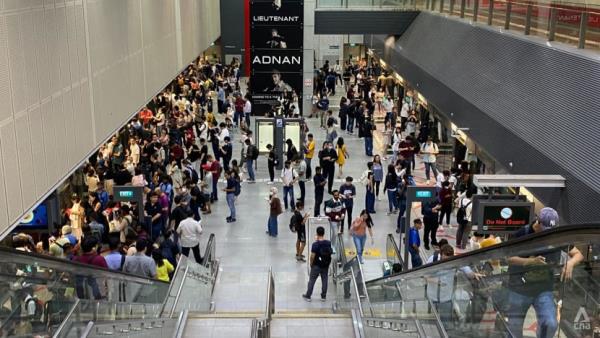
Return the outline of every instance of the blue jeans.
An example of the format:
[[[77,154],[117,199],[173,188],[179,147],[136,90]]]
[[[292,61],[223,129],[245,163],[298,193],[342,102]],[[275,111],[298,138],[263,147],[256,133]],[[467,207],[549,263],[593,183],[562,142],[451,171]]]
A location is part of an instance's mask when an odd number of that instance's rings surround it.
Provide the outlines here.
[[[230,210],[230,214],[229,218],[234,219],[236,218],[235,199],[235,194],[233,193],[227,193],[226,196],[227,203]]]
[[[367,190],[365,200],[365,209],[370,213],[375,213],[375,206],[374,208],[375,202],[375,196],[374,192],[368,189]]]
[[[398,209],[398,202],[396,196],[396,190],[393,191],[387,190],[387,194],[389,207],[389,211],[390,213],[394,211],[394,209]]]
[[[367,237],[366,234],[361,236],[357,235],[352,235],[353,239],[359,259],[361,262],[363,258],[363,253]]]
[[[290,204],[292,209],[295,209],[295,204],[294,195],[293,186],[284,186],[283,189],[283,196],[285,208],[287,211],[288,207],[288,195],[289,193],[290,200]]]
[[[245,121],[247,127],[250,128],[250,113],[244,113]]]
[[[268,231],[270,236],[277,237],[278,233],[278,225],[277,216],[270,216],[268,219]]]
[[[354,117],[348,117],[347,125],[346,129],[349,133],[353,133],[354,125],[355,121]]]
[[[255,175],[253,165],[253,161],[252,159],[248,159],[247,161],[246,159],[246,164],[249,177],[251,181],[254,181],[255,179]]]
[[[509,304],[508,319],[508,326],[515,338],[521,338],[523,335],[523,326],[526,314],[530,306],[533,305],[536,313],[537,321],[537,338],[549,338],[554,337],[558,327],[558,323],[556,319],[556,307],[553,299],[553,295],[552,291],[543,291],[535,297],[524,295],[510,290],[508,297]]]
[[[237,127],[238,126],[238,122],[241,121],[243,113],[243,112],[234,111],[234,123]]]
[[[371,137],[364,137],[365,151],[366,155],[369,156],[373,156],[372,152],[373,150],[373,138]]]
[[[410,249],[409,247],[409,251],[411,258],[411,266],[413,269],[419,267],[423,265],[422,259],[421,258],[418,252],[411,247]]]
[[[426,179],[429,180],[430,178],[430,171],[433,171],[434,177],[437,180],[438,172],[435,162],[424,162],[426,174]]]

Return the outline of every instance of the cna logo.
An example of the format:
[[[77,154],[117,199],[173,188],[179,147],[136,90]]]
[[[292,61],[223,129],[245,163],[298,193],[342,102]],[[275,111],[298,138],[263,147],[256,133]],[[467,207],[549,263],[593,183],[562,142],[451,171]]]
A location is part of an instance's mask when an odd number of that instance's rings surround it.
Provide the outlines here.
[[[580,307],[575,317],[574,322],[574,329],[577,330],[589,330],[591,329],[591,325],[590,318],[584,306]]]

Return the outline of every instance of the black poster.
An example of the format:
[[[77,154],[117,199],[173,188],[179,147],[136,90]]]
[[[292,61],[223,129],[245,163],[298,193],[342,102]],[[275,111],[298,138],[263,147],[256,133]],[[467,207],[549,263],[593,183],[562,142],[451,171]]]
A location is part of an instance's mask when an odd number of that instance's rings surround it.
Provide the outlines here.
[[[303,76],[303,15],[304,9],[302,0],[251,0],[250,19],[251,72],[250,83],[254,114],[261,116],[266,114],[278,105],[283,97],[297,99],[293,103],[301,111]]]

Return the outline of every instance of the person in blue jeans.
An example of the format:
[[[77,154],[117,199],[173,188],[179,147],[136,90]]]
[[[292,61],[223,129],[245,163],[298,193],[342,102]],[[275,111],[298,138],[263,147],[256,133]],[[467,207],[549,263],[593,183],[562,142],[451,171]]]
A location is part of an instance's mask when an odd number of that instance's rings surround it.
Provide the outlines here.
[[[408,246],[409,252],[411,256],[411,264],[412,268],[416,268],[421,266],[423,264],[422,260],[420,256],[420,247],[421,243],[420,238],[419,231],[423,226],[421,219],[415,219],[413,227],[410,228],[408,236]]]
[[[254,183],[255,181],[255,176],[253,164],[254,164],[254,160],[256,160],[254,157],[257,150],[255,145],[252,145],[251,141],[249,138],[244,141],[247,148],[246,153],[246,168],[248,172],[249,179],[248,180],[249,183]]]
[[[294,183],[298,180],[298,175],[295,169],[291,168],[291,161],[285,161],[285,165],[281,173],[281,177],[283,184],[283,197],[285,208],[288,211],[288,195],[290,200],[289,203],[292,209],[295,209],[294,187]]]
[[[576,247],[567,244],[567,250],[560,248],[543,248],[533,251],[528,255],[508,257],[509,266],[508,271],[509,276],[508,287],[508,326],[514,337],[519,338],[523,337],[523,325],[529,309],[532,305],[535,310],[537,321],[537,338],[550,338],[554,336],[558,328],[556,305],[554,301],[554,268],[561,264],[561,258],[566,250],[569,257],[562,270],[561,280],[564,281],[572,279],[573,268],[585,258]],[[537,218],[532,225],[524,227],[515,234],[515,238],[542,232],[558,225],[559,218],[558,214],[554,209],[546,207],[541,210]]]
[[[267,226],[267,234],[272,237],[277,237],[278,233],[278,217],[282,212],[281,202],[277,195],[278,190],[275,186],[270,189],[270,194],[266,201],[269,203],[270,211]]]
[[[227,223],[236,222],[235,194],[236,188],[237,183],[235,179],[234,174],[232,171],[225,172],[225,177],[227,184],[223,190],[226,194],[226,198],[228,206],[230,210],[230,215],[226,219]]]
[[[387,214],[389,215],[397,212],[399,208],[398,203],[397,193],[398,185],[398,178],[396,174],[395,167],[393,164],[388,164],[387,172],[384,183],[384,194],[387,190],[388,204],[389,210]]]
[[[364,264],[363,253],[367,237],[367,229],[371,238],[371,242],[372,246],[374,243],[372,227],[373,226],[373,222],[368,212],[364,208],[360,214],[352,223],[351,230],[352,237],[356,248],[357,254],[358,259],[361,264]]]

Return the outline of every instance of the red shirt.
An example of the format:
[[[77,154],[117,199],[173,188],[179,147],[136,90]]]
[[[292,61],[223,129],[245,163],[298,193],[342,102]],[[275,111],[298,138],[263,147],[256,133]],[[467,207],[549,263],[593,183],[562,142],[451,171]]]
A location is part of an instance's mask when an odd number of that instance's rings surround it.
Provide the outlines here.
[[[143,124],[148,124],[151,119],[152,119],[153,115],[152,111],[149,109],[145,109],[141,111],[140,110],[139,117],[142,120]]]
[[[103,256],[99,255],[95,252],[91,253],[84,253],[83,255],[79,256],[75,256],[72,261],[78,262],[84,264],[95,266],[103,268],[108,269],[108,266],[104,257]]]

